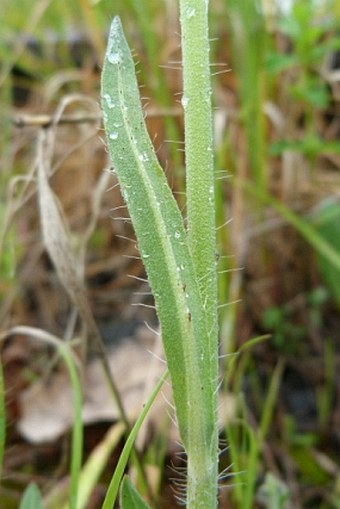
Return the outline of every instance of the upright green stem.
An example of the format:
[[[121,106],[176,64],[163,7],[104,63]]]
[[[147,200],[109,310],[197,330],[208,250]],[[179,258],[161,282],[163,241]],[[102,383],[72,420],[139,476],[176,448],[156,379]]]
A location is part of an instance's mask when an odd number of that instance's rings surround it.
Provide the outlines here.
[[[216,287],[215,252],[216,239],[215,228],[214,158],[213,149],[211,92],[208,28],[208,0],[180,0],[180,8],[182,37],[183,89],[182,103],[185,115],[185,149],[187,192],[188,238],[203,297],[207,299],[206,306],[211,326],[215,325],[217,292]]]
[[[187,190],[188,243],[191,253],[198,283],[208,331],[207,335],[198,346],[200,354],[198,361],[201,378],[205,384],[205,431],[210,430],[210,444],[197,444],[197,435],[192,443],[188,442],[188,491],[187,496],[188,508],[216,508],[218,452],[218,434],[216,413],[217,403],[218,361],[217,289],[214,172],[211,90],[208,22],[208,0],[180,0],[180,13],[183,69],[183,92],[182,101],[185,117],[185,143]],[[188,428],[195,430],[196,423],[192,422]],[[193,421],[198,416],[192,411]],[[204,471],[198,471],[202,465]]]

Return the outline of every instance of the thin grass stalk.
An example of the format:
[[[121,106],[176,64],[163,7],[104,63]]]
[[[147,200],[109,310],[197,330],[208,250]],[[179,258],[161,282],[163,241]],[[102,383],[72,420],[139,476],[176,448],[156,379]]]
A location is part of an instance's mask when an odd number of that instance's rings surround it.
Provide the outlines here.
[[[82,17],[83,17],[94,47],[98,55],[102,55],[105,50],[105,44],[98,18],[94,14],[94,10],[92,5],[89,0],[78,0],[79,6],[81,10]]]
[[[0,357],[0,480],[2,475],[3,463],[5,449],[6,437],[6,421],[5,400],[5,388],[2,361]]]
[[[245,484],[245,489],[242,501],[242,509],[251,509],[254,503],[256,484],[259,468],[260,455],[262,447],[270,426],[281,380],[284,366],[282,361],[279,361],[271,378],[266,397],[263,405],[263,409],[259,426],[258,431],[252,430],[251,432],[255,439],[250,441],[249,453],[247,459],[247,478]],[[251,428],[248,425],[249,433]]]
[[[263,190],[250,185],[246,182],[238,179],[235,184],[242,186],[247,193],[253,196],[264,204],[272,207],[292,226],[299,232],[302,236],[315,250],[318,254],[324,257],[327,262],[340,271],[340,254],[332,245],[323,238],[312,223],[305,218],[300,216],[289,208],[283,203],[270,195]]]
[[[135,19],[139,30],[142,35],[142,40],[148,60],[149,73],[151,73],[152,79],[146,76],[149,80],[156,102],[163,107],[169,107],[173,103],[167,82],[162,68],[161,67],[162,62],[160,58],[161,53],[160,48],[164,39],[164,33],[162,40],[155,27],[157,23],[157,17],[164,6],[160,5],[159,1],[153,2],[142,2],[139,0],[126,0],[126,6],[127,4],[132,12],[131,17]],[[172,141],[168,147],[171,160],[175,171],[181,170],[183,165],[182,160],[182,154],[178,151],[176,142],[180,142],[179,130],[175,120],[172,116],[166,115],[163,119],[165,131],[165,138]],[[142,78],[144,74],[142,69]]]
[[[57,337],[41,329],[28,326],[16,326],[0,334],[0,342],[10,335],[26,335],[45,344],[48,344],[56,348],[58,352],[65,364],[69,374],[72,391],[74,416],[73,420],[71,440],[70,461],[69,505],[69,509],[77,509],[78,503],[79,478],[80,474],[82,460],[83,446],[82,400],[82,389],[78,372],[77,360],[69,344],[62,341]]]
[[[168,375],[168,369],[163,374],[153,390],[152,391],[139,416],[136,422],[132,428],[126,441],[108,488],[102,507],[102,509],[111,509],[114,505],[118,494],[120,482],[122,480],[127,463],[139,431],[155,399],[162,387]]]
[[[266,46],[265,19],[262,10],[261,3],[256,0],[228,0],[226,5],[232,37],[234,61],[234,66],[239,83],[241,105],[241,116],[245,130],[250,178],[260,187],[267,189],[267,179],[265,149],[265,121],[263,107],[265,96],[265,82],[264,61]]]

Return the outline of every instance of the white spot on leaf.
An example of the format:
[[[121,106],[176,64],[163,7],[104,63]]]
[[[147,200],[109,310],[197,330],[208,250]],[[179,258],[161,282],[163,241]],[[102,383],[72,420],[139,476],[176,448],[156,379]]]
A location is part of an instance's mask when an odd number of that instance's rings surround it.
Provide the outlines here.
[[[138,159],[141,161],[145,162],[149,160],[148,156],[145,152],[143,153],[138,155]]]
[[[184,109],[186,108],[189,102],[189,98],[187,96],[183,95],[181,99],[181,103]]]
[[[108,53],[108,61],[112,64],[119,64],[121,61],[121,57],[119,53],[118,52]]]
[[[109,109],[111,109],[115,107],[114,101],[113,101],[112,97],[108,94],[107,93],[103,95],[103,97],[106,102]]]
[[[193,17],[196,13],[196,11],[195,7],[188,7],[188,10],[187,8],[186,14],[189,19]]]

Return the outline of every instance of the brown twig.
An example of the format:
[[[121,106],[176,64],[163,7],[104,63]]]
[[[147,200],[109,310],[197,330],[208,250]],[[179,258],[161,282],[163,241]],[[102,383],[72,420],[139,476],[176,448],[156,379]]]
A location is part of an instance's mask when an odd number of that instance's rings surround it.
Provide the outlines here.
[[[13,123],[17,128],[32,127],[42,127],[46,128],[55,123],[55,119],[54,115],[42,114],[35,115],[25,114],[23,115],[18,115],[13,118]],[[73,115],[69,114],[65,114],[58,119],[57,124],[70,124],[93,123],[99,122],[101,119],[101,115],[87,114],[80,115],[78,114]],[[180,108],[150,108],[146,110],[146,115],[149,117],[177,116],[181,116],[182,112]]]

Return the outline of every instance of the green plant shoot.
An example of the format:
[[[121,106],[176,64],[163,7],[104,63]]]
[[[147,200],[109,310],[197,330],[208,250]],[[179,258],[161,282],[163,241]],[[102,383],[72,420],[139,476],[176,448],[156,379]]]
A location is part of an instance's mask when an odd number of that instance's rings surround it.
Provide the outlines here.
[[[101,97],[104,123],[110,155],[135,231],[141,255],[153,293],[162,331],[162,337],[172,383],[175,407],[180,433],[188,459],[186,502],[188,508],[214,509],[217,504],[218,452],[217,403],[218,372],[217,353],[217,302],[215,250],[213,173],[209,71],[207,21],[208,1],[181,2],[181,18],[183,54],[185,129],[187,139],[186,154],[189,171],[187,175],[189,231],[185,229],[183,219],[155,153],[146,128],[140,101],[133,60],[117,16],[112,22],[103,70]],[[198,72],[202,75],[196,91],[192,80]],[[204,43],[198,55],[194,42],[203,38]],[[192,39],[192,45],[186,46],[188,38]],[[204,114],[199,113],[203,102]],[[197,149],[196,170],[194,164]],[[202,136],[195,131],[198,127]],[[198,214],[197,209],[204,209]]]

